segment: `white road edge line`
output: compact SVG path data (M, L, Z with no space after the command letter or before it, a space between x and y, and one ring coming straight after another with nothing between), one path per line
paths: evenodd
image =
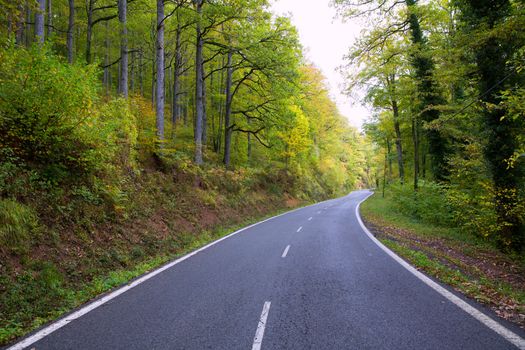
M289 246L288 244L283 252L281 257L284 258L286 257L290 248L290 244Z
M303 227L301 225L297 230L297 232L300 232L301 231Z
M310 217L309 216L308 221L311 221L312 219L312 217Z
M321 202L294 209L274 216L245 227L240 229L210 243L171 262L138 278L129 284L122 287L90 303L83 307L39 330L9 347L5 350L21 350L26 348L75 320L131 289L141 284L164 271L217 244L235 235L258 225L279 217L310 207L318 205L325 202Z
M271 302L267 300L264 304L256 332L253 342L252 350L260 350L261 348L262 343L265 329L268 315L270 310Z
M384 245L367 229L362 220L359 211L360 204L373 194L372 192L369 196L365 197L362 201L357 204L355 211L357 219L361 227L370 239L398 263L426 284L451 302L501 336L521 350L525 350L525 340L499 323L470 305L419 271Z

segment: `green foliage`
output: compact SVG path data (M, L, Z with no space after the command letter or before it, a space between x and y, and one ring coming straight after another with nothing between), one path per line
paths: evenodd
M40 176L51 181L61 181L72 173L83 176L95 168L95 160L92 154L94 132L93 124L92 105L97 101L95 75L92 67L85 67L66 65L57 57L35 48L27 50L10 46L0 48L0 148L11 153L11 163L28 165L37 170Z
M4 247L19 252L27 250L29 242L37 231L38 225L38 219L34 211L30 208L12 199L0 199L0 247Z
M446 190L443 186L432 182L422 183L418 191L414 191L409 186L397 184L392 185L389 189L391 194L393 203L395 203L397 210L418 220L432 224L446 226L452 224L452 213L445 199Z

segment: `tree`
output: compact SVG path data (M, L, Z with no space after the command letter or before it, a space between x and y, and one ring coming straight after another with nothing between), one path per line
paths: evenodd
M438 119L440 115L438 107L445 102L437 89L434 76L434 63L427 47L426 40L421 29L420 22L418 15L417 0L406 0L406 5L408 9L408 19L413 46L412 51L412 64L415 70L420 104L419 108L422 121L430 123ZM426 130L427 137L429 144L429 150L432 156L432 170L437 181L445 181L448 174L447 159L448 149L447 140L441 135L439 130L432 128Z
M75 22L75 1L73 0L68 0L69 8L68 26L67 33L67 55L68 61L69 63L73 63L74 57L73 49L74 39L74 33L73 33Z
M164 0L157 0L157 19L156 54L156 61L157 67L156 72L156 119L157 137L160 142L164 139L164 116L165 100L164 81L165 75L164 70L165 66L164 61L164 22L165 18L164 11Z
M41 44L43 44L45 39L44 28L44 16L46 9L46 0L38 0L38 8L36 12L35 13L35 33L36 41Z
M120 43L120 64L119 87L119 92L124 98L128 98L128 44L127 21L127 0L118 0L118 15L120 26L120 34L121 38Z
M521 250L525 244L525 231L524 220L518 208L523 199L520 195L520 187L523 183L523 170L522 166L509 167L509 161L519 147L519 137L524 131L521 121L509 117L508 112L502 100L502 91L518 81L515 76L515 72L508 62L508 58L513 56L518 47L512 35L508 35L509 29L504 27L511 14L511 2L507 0L484 1L477 1L465 0L460 2L460 6L467 33L476 37L478 41L473 49L479 80L479 98L482 105L483 120L487 141L484 152L494 184L494 193L496 209L501 230L499 240L500 245L504 248L516 250ZM479 28L486 28L485 32L480 32Z
M204 88L203 71L202 73L203 65L203 45L204 47L203 33L201 29L202 13L202 8L204 4L204 0L193 0L194 5L198 16L196 24L196 41L195 64L195 100L196 106L194 139L195 137L195 151L194 160L199 165L203 163L203 151L202 136L204 113Z

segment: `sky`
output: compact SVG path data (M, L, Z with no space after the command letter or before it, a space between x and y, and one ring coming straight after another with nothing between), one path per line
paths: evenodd
M342 93L343 76L336 69L343 64L343 57L348 51L354 41L358 37L362 28L357 22L350 22L344 23L336 17L336 10L329 5L330 0L273 0L272 11L279 15L288 15L298 30L301 42L304 47L307 59L320 69L326 78L331 96L336 103L341 113L348 118L349 122L358 129L371 113L362 106L358 98L351 99Z

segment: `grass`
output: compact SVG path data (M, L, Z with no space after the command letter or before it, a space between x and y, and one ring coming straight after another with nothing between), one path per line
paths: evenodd
M500 316L525 327L525 285L520 284L525 268L523 257L506 255L500 252L489 242L462 232L458 228L437 225L419 220L402 213L388 195L384 198L375 194L361 205L361 214L366 223L382 242L392 250L419 269L443 283L448 285L467 296L490 307Z

